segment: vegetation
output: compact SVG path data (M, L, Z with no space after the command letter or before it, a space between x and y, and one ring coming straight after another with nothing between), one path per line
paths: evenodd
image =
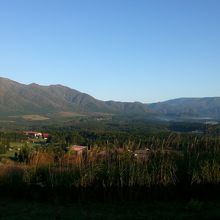
M7 142L6 147L1 149L12 149L9 139L15 141L23 143L18 151L14 151L14 157L10 156L10 160L5 158L1 160L0 181L0 185L4 192L17 190L19 186L20 191L15 194L24 195L28 195L33 189L37 189L37 193L41 194L47 192L48 196L59 196L65 195L65 199L72 200L91 199L94 197L107 200L116 199L136 199L134 198L146 199L146 195L155 196L166 194L171 192L180 196L189 195L199 196L202 191L207 190L204 196L215 195L216 191L212 194L212 190L217 189L220 182L220 138L216 136L207 136L190 134L164 133L154 136L146 136L144 140L122 138L122 141L117 135L109 136L109 133L103 135L104 140L99 142L95 134L88 136L88 133L70 131L56 134L46 141L36 140L35 144L28 144L28 138L22 135L10 134L0 134L2 143ZM68 146L77 142L85 143L84 135L89 140L97 141L97 144L91 145L90 149L79 154L68 150ZM210 189L206 186L212 186ZM108 137L107 141L104 139Z
M165 123L147 122L137 119L123 119L102 120L83 118L79 118L63 126L39 126L26 129L51 134L47 140L24 135L21 131L0 131L0 219L104 219L203 219L219 219L220 215L219 209L220 181L220 141L218 125L188 124L179 122L173 123ZM69 146L76 145L89 146L84 150L79 152L75 151ZM191 132L195 130L201 130L202 132Z
M44 203L22 200L16 200L4 199L0 198L0 218L3 220L19 220L23 219L44 220L52 219L69 220L106 219L108 220L115 219L123 220L121 219L148 219L155 220L164 219L187 220L191 219L200 220L219 219L220 215L219 211L220 209L220 202L208 202L193 200L177 202L175 201L171 202L167 201L153 201L150 203L121 202L109 203L102 203L98 202L88 203L72 204L58 203L56 200L52 203Z

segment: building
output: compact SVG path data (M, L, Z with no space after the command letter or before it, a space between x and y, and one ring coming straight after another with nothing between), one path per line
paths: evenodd
M50 135L45 133L43 133L42 136L43 139L47 140L48 139Z
M48 139L50 135L45 133L38 132L28 131L24 131L23 133L29 137L32 138L42 138L46 140Z
M24 131L24 134L28 136L28 137L35 138L41 138L42 137L42 133L38 132L28 131Z
M69 152L74 152L78 154L78 155L83 153L84 152L88 150L88 147L86 146L73 145L69 147Z

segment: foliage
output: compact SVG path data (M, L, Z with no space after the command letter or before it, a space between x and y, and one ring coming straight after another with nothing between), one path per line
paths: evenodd
M116 188L118 195L127 190L137 189L152 190L155 188L173 188L185 189L189 187L200 186L208 184L216 186L220 185L220 138L215 136L172 133L163 133L152 135L141 136L141 140L128 138L120 133L109 132L103 133L100 137L98 132L84 131L64 131L60 132L52 130L52 139L47 142L40 145L32 146L27 144L23 144L14 162L9 163L2 160L2 168L0 172L0 185L5 186L10 185L16 187L20 185L28 187L38 187L56 192L60 189L70 191L76 190L81 191L89 189L100 191L111 192ZM80 140L85 144L87 139L92 142L90 149L80 153L70 151L68 147L72 144L76 143ZM99 138L104 139L99 142ZM79 136L84 137L77 139Z

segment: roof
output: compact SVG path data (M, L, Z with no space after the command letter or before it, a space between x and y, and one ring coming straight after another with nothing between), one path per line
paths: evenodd
M39 132L27 131L24 131L25 134L42 134Z
M51 135L43 133L42 135L45 137L49 137Z
M70 146L69 149L73 151L78 151L76 152L81 151L87 149L87 146L83 146L73 145L74 146Z

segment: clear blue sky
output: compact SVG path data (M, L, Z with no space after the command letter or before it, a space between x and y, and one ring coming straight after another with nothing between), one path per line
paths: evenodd
M0 76L9 78L24 83L29 83L33 82L44 85L53 84L62 84L89 94L99 99L110 100L152 102L182 97L220 96L220 0L215 0L0 0Z

